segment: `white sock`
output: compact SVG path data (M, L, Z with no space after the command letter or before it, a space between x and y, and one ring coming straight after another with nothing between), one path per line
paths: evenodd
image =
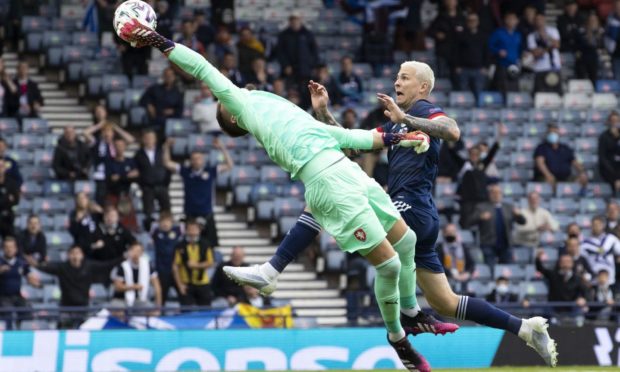
M519 330L518 335L521 339L528 341L531 336L532 331L531 327L527 321L527 319L522 319L522 321L521 326Z
M401 340L406 337L406 334L404 330L402 329L397 333L388 332L388 337L391 342L396 342Z
M261 265L260 264L260 269L263 274L270 280L278 279L277 278L280 273L268 262L265 263Z
M404 309L400 308L401 313L402 313L410 317L414 317L418 315L421 310L421 309L418 304L414 308Z

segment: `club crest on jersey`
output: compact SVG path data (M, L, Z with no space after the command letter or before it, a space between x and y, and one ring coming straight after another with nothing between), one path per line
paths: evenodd
M354 233L355 238L360 241L365 242L366 240L366 235L365 231L361 228L358 228Z

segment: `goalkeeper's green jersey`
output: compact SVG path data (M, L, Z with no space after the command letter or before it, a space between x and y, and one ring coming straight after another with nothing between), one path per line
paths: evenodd
M177 44L169 56L170 60L188 73L206 83L224 107L236 118L238 125L252 134L265 149L272 160L295 178L302 167L323 150L344 148L371 149L373 145L373 136L370 131L358 130L349 130L320 123L309 114L291 102L277 95L263 91L250 91L237 87L199 54L180 44Z

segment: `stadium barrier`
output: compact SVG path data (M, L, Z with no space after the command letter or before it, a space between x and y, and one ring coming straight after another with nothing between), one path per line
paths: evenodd
M359 369L364 370L402 368L393 351L386 343L384 328L336 328L332 329L281 330L185 330L179 331L129 330L91 331L24 331L0 332L0 372L41 371L123 371L256 370L288 370ZM482 368L494 365L541 365L541 360L533 351L515 337L502 331L483 327L463 327L457 333L442 338L424 334L413 339L414 344L429 360L435 368ZM620 344L620 328L588 327L577 328L551 328L551 334L559 341L560 365L620 365L617 355Z

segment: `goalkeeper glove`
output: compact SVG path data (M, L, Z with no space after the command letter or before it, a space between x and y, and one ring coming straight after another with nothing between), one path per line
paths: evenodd
M140 48L146 46L151 46L159 49L163 53L168 52L175 48L175 43L159 34L148 26L144 25L135 18L121 26L119 35L122 39L130 43L134 47Z
M384 146L387 147L399 144L399 142L405 138L405 134L397 133L391 133L387 132L389 133L382 133L382 138Z
M425 133L421 131L411 132L406 134L404 139L400 140L399 146L407 148L413 148L416 153L420 154L429 150L430 144L430 137Z

